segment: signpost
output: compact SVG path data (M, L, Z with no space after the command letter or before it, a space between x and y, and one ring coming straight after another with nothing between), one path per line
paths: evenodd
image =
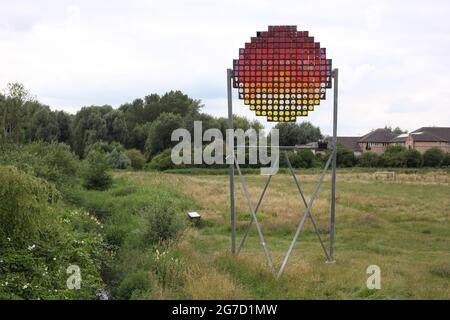
M332 61L326 58L326 49L321 47L307 31L298 31L296 26L269 26L268 31L257 32L257 36L252 38L243 48L239 49L239 59L233 61L233 69L227 69L228 121L228 128L233 129L232 87L236 88L240 99L258 116L265 117L268 122L295 122L298 117L307 117L308 113L314 111L326 97L326 89L332 87L332 78L334 87L332 151L318 180L311 198L307 201L301 187L300 182L295 173L288 158L287 151L297 149L292 146L279 146L280 150L284 151L289 169L295 183L305 210L299 222L294 237L277 273L271 259L270 253L257 217L257 213L271 180L271 175L267 180L256 207L252 203L245 180L234 152L234 148L230 148L229 155L234 161L229 167L230 185L230 216L232 235L232 251L233 255L239 254L244 245L252 224L255 223L268 266L276 277L280 277L283 273L306 220L310 220L328 263L334 262L334 233L336 198L337 117L338 99L338 69L332 70ZM331 199L329 237L329 251L325 246L311 211L313 205L330 164L332 173L331 184ZM235 168L237 169L251 215L251 219L244 234L238 250L236 251L235 192L234 186Z

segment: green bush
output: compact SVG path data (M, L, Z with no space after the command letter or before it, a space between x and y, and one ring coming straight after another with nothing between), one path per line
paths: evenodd
M154 282L154 277L152 273L147 271L138 271L126 274L115 291L115 298L118 299L133 299L133 298L146 296L147 299L151 296L152 290L155 285Z
M99 151L94 150L90 151L86 158L84 163L83 182L84 187L88 189L105 190L109 188L112 184L112 177L109 172L109 168L106 154Z
M131 162L129 158L124 152L118 150L118 149L114 149L107 155L107 159L108 163L112 168L117 169L125 169L131 165Z
M323 153L319 152L318 151L315 155L315 166L318 167L322 167L324 165L324 161L327 161L323 158L325 158L325 155Z
M168 200L163 198L159 198L151 206L146 208L145 216L147 221L146 229L144 233L144 243L148 245L157 244L172 239L176 238L185 226L184 220L177 213L173 204Z
M125 152L125 149L123 145L117 142L113 142L109 143L101 140L94 143L87 145L84 151L84 155L88 154L92 151L97 151L102 152L108 154L112 152L114 150L116 150L120 152Z
M403 156L405 165L408 167L416 168L421 166L422 164L422 156L419 151L412 149L407 150L403 151Z
M406 148L402 146L396 145L391 145L393 146L388 146L385 150L385 151L380 157L380 165L386 167L402 167L406 166L406 163L404 155L405 155Z
M166 150L154 157L147 167L150 169L155 170L162 171L170 169L173 169L175 166L171 158L171 149L166 149Z
M437 148L429 148L423 155L423 165L427 167L436 167L440 166L444 159L445 155L443 151L441 149Z
M337 149L337 166L340 167L351 167L355 165L356 161L353 150L349 148L340 146L338 146Z
M95 299L97 291L104 286L100 276L100 270L103 262L108 261L103 248L103 240L100 234L100 227L98 221L89 217L87 213L67 209L59 198L59 193L53 185L44 180L22 172L12 167L0 166L0 236L0 299ZM82 284L80 290L70 290L66 285L68 277L66 270L71 264L79 267L82 273Z
M135 169L140 170L144 167L146 160L144 156L139 150L135 149L131 149L126 151L126 156L130 159L131 163L131 166Z
M309 168L313 167L314 163L315 157L312 151L308 150L301 150L297 152L293 152L289 153L289 159L291 163L294 168Z
M59 193L53 186L42 179L34 177L19 171L13 167L0 166L0 233L2 239L10 238L16 241L21 241L27 239L33 239L39 236L40 232L46 229L48 225L48 219L47 212L51 202L56 201L59 197Z
M76 182L76 178L79 170L79 164L78 160L68 145L61 143L54 143L37 142L25 145L4 145L0 146L0 164L12 165L28 173L45 179L56 184L59 189L61 189L68 185L72 185Z
M364 152L359 158L359 165L363 167L377 167L379 164L380 160L380 156L374 152Z
M450 154L446 154L442 162L442 166L445 167L449 167L450 165Z

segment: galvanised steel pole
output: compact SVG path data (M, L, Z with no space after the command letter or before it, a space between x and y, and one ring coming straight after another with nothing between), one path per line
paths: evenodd
M338 106L338 70L337 68L333 70L332 75L334 79L334 86L333 109L333 152L332 169L331 202L330 227L330 262L334 262L334 229L335 219L336 197L336 177L337 155L337 128Z
M230 218L232 233L232 237L231 250L233 255L237 254L236 253L236 234L235 211L235 204L234 181L234 159L235 161L234 152L234 141L229 141L228 144L229 148L228 152L231 152L228 156L233 160L229 167L229 174L230 196ZM228 109L228 129L233 130L233 119L232 96L232 70L227 68L227 87ZM234 139L234 135L230 136Z

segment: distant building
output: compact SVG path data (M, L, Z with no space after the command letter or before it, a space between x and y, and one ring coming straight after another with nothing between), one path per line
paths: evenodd
M409 135L408 133L404 133L397 136L390 141L392 145L397 145L405 147L406 141Z
M342 137L337 137L337 145L342 146L353 150L355 156L359 156L362 152L360 147L358 143L359 138L361 137L353 136L340 136ZM328 144L328 148L332 147L331 146L332 137L329 136L325 138L325 140Z
M422 153L431 148L435 147L440 149L446 153L450 153L450 127L423 127L411 132L408 136L405 141L405 146L410 149L415 149Z
M388 145L390 145L392 140L398 136L398 135L394 133L388 129L380 129L373 130L373 131L359 138L358 143L360 147L362 153L370 151L379 154L383 153Z
M346 147L353 150L356 157L365 152L374 152L381 155L389 145L399 145L411 149L415 149L422 153L431 148L435 147L439 148L446 153L450 153L450 127L423 127L410 133L398 134L393 133L391 130L382 128L374 130L367 134L361 137L351 136L345 136L337 137L337 144L341 146ZM296 147L302 149L310 149L314 152L323 152L318 146L318 142L314 142ZM327 136L324 141L328 143L328 148L331 148L332 136Z

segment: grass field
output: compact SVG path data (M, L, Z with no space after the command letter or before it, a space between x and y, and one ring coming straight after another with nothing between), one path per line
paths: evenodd
M176 174L144 172L117 172L116 176L126 177L130 182L143 186L163 185L194 199L191 210L198 210L202 215L200 224L190 226L173 248L187 266L182 283L178 288L167 290L152 298L223 299L257 298L261 299L450 299L450 179L446 172L428 172L416 175L397 173L395 181L376 179L372 173L340 171L337 182L336 236L335 253L336 263L326 265L324 256L309 221L305 225L284 274L279 280L275 280L265 264L263 253L254 225L244 248L238 257L230 255L230 237L228 187L228 175ZM291 176L280 174L273 178L258 214L261 225L276 268L280 266L304 209ZM328 243L330 181L328 176L325 180L313 207L312 213L320 229L323 239ZM236 200L238 235L239 243L250 216L239 182L236 177ZM244 176L255 204L267 177L254 174ZM378 265L381 269L381 290L369 290L366 286L368 265ZM299 172L299 178L308 200L319 175L309 172L303 174Z

